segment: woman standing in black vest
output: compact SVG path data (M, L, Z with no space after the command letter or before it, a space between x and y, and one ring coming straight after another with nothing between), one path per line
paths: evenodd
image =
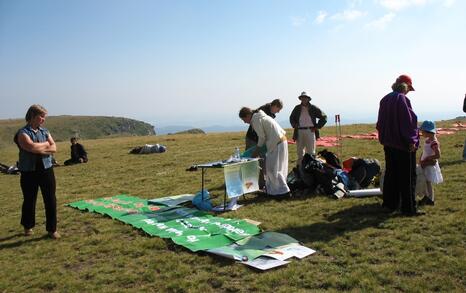
M55 194L56 190L56 184L52 162L52 154L56 152L56 145L48 130L42 127L47 115L47 110L39 105L32 105L28 110L25 117L27 125L17 131L14 139L19 149L19 156L18 167L21 173L21 177L20 181L23 197L21 223L24 228L24 234L28 236L33 234L33 228L35 225L35 212L38 190L40 187L44 202L46 218L46 229L50 237L54 239L60 238L60 234L57 231L57 217L56 198Z

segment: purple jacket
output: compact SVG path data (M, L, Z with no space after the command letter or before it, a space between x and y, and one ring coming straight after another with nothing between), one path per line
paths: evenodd
M379 140L382 145L406 151L409 149L409 144L419 145L419 133L417 123L417 117L413 110L409 99L403 94L403 93L393 92L385 96L380 102L378 116L378 120L376 126L379 136Z

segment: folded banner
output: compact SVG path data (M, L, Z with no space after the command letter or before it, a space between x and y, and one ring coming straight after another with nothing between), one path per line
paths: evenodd
M116 195L118 196L108 197L90 200L84 200L68 204L71 207L107 215L144 231L152 236L157 236L163 238L170 238L176 243L194 251L210 249L231 244L234 242L260 233L260 228L244 220L216 217L204 212L194 209L176 206L172 207L153 205L148 204L147 200L125 195Z

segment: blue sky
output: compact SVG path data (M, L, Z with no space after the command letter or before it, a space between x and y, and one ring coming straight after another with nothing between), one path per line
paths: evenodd
M121 116L143 120L158 126L182 124L197 126L242 124L237 115L240 106L256 107L280 97L286 105L277 119L286 122L301 90L308 92L318 106L331 117L340 113L343 121L375 122L379 102L399 74L410 74L416 91L408 94L420 119L444 119L462 115L462 103L466 88L466 39L464 33L466 26L466 1L443 0L275 1L214 1L144 1L94 0L66 1L0 0L0 119L23 117L30 104L39 103L46 107L51 115L94 115Z

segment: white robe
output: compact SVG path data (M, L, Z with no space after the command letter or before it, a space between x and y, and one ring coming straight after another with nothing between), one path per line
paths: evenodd
M267 162L266 167L266 190L267 194L274 195L278 195L286 193L290 191L290 190L287 184L288 166L288 146L287 141L281 141L271 152L267 151L266 158Z
M285 134L287 134L276 121L261 110L252 115L251 124L258 136L258 142L257 147L261 147L264 143L267 147L266 160L266 192L271 195L279 195L289 192L290 190L286 183L288 172L288 147Z

